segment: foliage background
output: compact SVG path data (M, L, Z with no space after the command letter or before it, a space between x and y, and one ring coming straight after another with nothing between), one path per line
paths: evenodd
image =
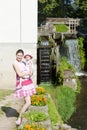
M87 1L85 0L38 0L38 22L39 24L43 22L48 17L56 17L54 18L59 17L66 17L81 18L87 18Z

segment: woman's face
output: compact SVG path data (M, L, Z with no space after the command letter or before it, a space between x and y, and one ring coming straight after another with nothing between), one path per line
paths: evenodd
M20 60L21 62L24 55L20 52L21 53L17 53L16 56L16 60L20 62Z

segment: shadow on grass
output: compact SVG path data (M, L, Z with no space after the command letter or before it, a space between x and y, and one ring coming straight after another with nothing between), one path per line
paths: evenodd
M10 107L2 106L1 109L6 115L8 117L18 117L19 115L19 114L16 110L16 109Z

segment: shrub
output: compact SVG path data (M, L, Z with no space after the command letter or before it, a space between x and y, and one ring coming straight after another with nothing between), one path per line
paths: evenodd
M74 111L75 111L75 107L74 102L75 104L76 95L74 91L72 90L73 89L66 86L61 86L57 88L57 92L56 97L58 102L57 105L58 105L57 108L58 108L58 112L59 112L63 120L63 121L67 121L71 116Z
M63 78L64 70L66 70L71 69L69 70L75 71L75 70L71 64L69 64L66 57L61 57L59 65L59 70L57 74L57 78L56 81L57 83L55 84L62 84L63 82Z
M85 63L86 62L85 57L85 52L83 47L83 43L84 39L80 37L81 38L78 38L79 51L80 60L81 62L81 68L84 69Z
M34 122L38 122L46 120L48 117L44 112L40 111L30 111L32 112L25 113L24 116L26 118L30 121Z

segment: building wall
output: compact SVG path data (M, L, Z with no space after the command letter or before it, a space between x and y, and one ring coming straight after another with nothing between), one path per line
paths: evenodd
M14 89L15 83L15 75L14 71L12 67L12 63L14 62L15 58L15 54L16 50L20 48L24 50L24 52L32 51L31 52L33 56L34 66L34 71L33 80L36 85L36 79L37 71L36 73L37 64L36 66L37 46L37 9L37 1L35 0L32 1L28 0L0 0L0 88L7 89L7 88Z

